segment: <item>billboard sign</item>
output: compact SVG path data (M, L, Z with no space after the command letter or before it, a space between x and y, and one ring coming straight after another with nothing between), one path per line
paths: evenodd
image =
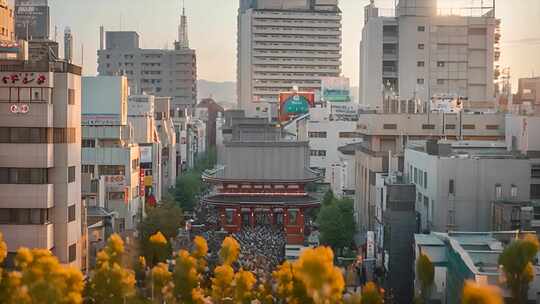
M17 0L15 3L15 28L17 39L25 39L29 38L38 39L49 39L50 23L49 8L47 0Z
M140 146L140 163L152 163L152 146Z
M84 126L117 126L121 125L121 120L120 115L114 114L83 114L81 117L81 125Z
M280 116L280 121L286 121L290 119L295 116L301 115L309 112L309 109L315 106L315 94L312 92L284 92L279 94Z
M53 73L49 72L37 73L39 72L4 72L0 74L0 87L29 87L36 88L41 87L45 88L50 87L53 82Z
M321 81L321 87L322 95L321 97L323 101L330 102L350 102L351 98L349 80L348 78L340 77L324 77Z

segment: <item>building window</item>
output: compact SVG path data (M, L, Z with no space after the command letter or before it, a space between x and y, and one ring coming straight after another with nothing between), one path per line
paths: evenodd
M82 148L95 148L95 139L82 139L82 140L81 144Z
M327 132L308 132L309 137L312 138L327 138Z
M510 194L511 198L516 199L518 196L518 187L515 185L511 185L511 189Z
M70 105L74 105L75 103L75 90L73 89L68 89L68 104Z
M418 44L418 49L420 50L424 50L425 46L424 44Z
M89 173L93 175L94 175L94 170L95 166L93 165L81 165L81 172L84 173Z
M499 125L486 125L486 130L499 130Z
M52 214L52 209L41 209L37 208L33 209L21 208L0 208L0 224L17 225L42 225L50 223Z
M310 150L310 155L313 156L326 156L326 150Z
M396 130L397 128L397 124L384 124L383 126L383 130L384 129Z
M109 192L108 195L108 199L111 201L124 201L125 199L125 192Z
M0 184L48 184L48 169L42 168L0 168Z
M121 165L99 165L98 168L98 173L100 177L104 175L125 175L125 166Z
M445 84L445 80L443 79L437 79L437 84L440 85L444 85Z
M428 185L428 181L427 172L424 172L424 188L426 188L427 190Z
M450 130L454 130L456 127L456 125L454 124L446 124L445 128Z
M422 85L424 84L424 79L422 78L418 78L417 80L417 84Z
M474 124L464 124L463 127L464 130L475 130L476 128Z
M362 135L360 133L354 132L340 132L339 134L339 138L362 138Z
M540 178L540 164L534 164L536 165L532 165L531 170L531 177L534 178Z
M416 168L414 168L414 183L417 184L418 182L418 169Z
M468 31L468 35L486 35L487 33L487 29L484 27L480 28L469 28Z
M533 199L540 199L540 184L531 184L530 191L530 198Z
M435 129L435 125L433 124L423 124L422 127L422 129L427 130L433 130Z
M449 194L454 195L455 193L455 181L452 179L450 179L449 182Z
M417 63L417 67L424 67L425 66L425 62L423 61L418 61Z
M418 32L425 32L425 26L418 26L417 28Z
M500 184L496 184L498 185L495 185L495 199L497 200L501 200L502 198L502 186Z
M65 143L75 143L76 141L76 129L74 128L55 128L53 131L53 142L58 144Z
M423 186L423 171L419 169L418 172L419 176L418 177L418 182L420 186Z
M23 128L11 127L13 128L5 127L0 127L0 143L51 143L51 128Z
M68 168L68 183L72 183L75 182L76 174L76 167L74 166L72 166Z
M68 222L71 222L76 220L76 205L72 205L68 207Z
M443 61L438 61L437 63L437 67L445 67L445 62Z
M233 224L234 214L234 210L226 210L225 218L226 222L227 225L231 225Z
M70 263L75 261L77 256L77 248L76 243L71 245L68 248L68 259Z

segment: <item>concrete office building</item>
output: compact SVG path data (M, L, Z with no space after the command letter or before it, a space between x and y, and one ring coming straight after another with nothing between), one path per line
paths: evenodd
M106 46L98 51L98 75L126 75L132 94L138 94L145 93L161 97L172 97L171 106L174 111L181 109L194 107L197 102L197 74L195 50L189 48L189 44L187 40L187 21L183 12L182 23L174 49L140 49L139 34L135 32L124 31L118 32L105 32ZM103 46L103 41L99 44Z
M48 5L48 0L15 0L15 30L17 39L30 40L49 40L50 34L50 9Z
M497 259L512 240L526 236L530 232L512 232L459 232L420 234L415 235L414 247L416 259L409 267L414 270L421 253L427 255L435 266L434 283L426 301L430 303L438 303L457 304L462 302L463 286L466 281L471 281L480 284L487 284L499 287L505 304L511 300L511 293L506 284L501 278L503 275ZM528 290L527 303L537 303L540 292L540 266L537 258L532 265L534 274ZM417 274L415 274L415 295L420 296L421 285Z
M375 224L373 252L368 252L367 258L376 258L379 263L385 267L386 277L383 284L384 290L392 290L394 298L407 303L413 302L413 276L410 266L414 260L414 253L411 244L414 240L414 235L417 231L415 206L416 194L415 185L397 174L377 173L376 185L378 194L375 216ZM375 253L372 257L368 255Z
M425 102L440 94L458 96L468 100L472 107L494 106L494 71L494 63L499 57L497 46L500 36L497 32L498 22L495 18L494 9L488 1L484 4L485 8L477 9L464 8L444 9L437 7L437 0L399 0L393 12L377 8L373 0L365 9L365 20L360 47L360 79L359 90L361 103L374 107L381 107L385 89L397 95L403 100L415 99Z
M407 143L411 140L436 139L487 141L503 141L505 137L505 122L504 115L500 114L445 113L419 113L415 112L407 113L378 113L370 111L360 113L357 132L363 135L364 141L358 147L356 153L356 191L355 208L359 230L361 234L373 229L373 219L376 195L375 188L375 174L387 172L404 172L404 153Z
M506 150L505 142L466 142L462 141L446 142L427 141L409 144L405 152L405 176L416 185L417 194L416 209L420 217L422 230L443 232L450 231L493 231L491 216L492 202L501 200L526 201L530 199L530 187L531 173L530 162L527 157L514 154Z
M161 170L162 175L161 178L162 193L166 193L170 188L175 187L177 174L177 140L174 125L170 115L170 98L166 97L155 97L155 122L161 145L162 143Z
M122 76L83 77L82 152L82 172L90 174L96 179L105 179L105 209L114 214L114 231L122 233L133 231L144 213L144 175L141 177L140 164L140 150L135 141L133 128L128 124L128 86L126 77Z
M161 170L161 160L163 147L160 141L155 120L155 98L151 95L131 95L128 99L128 123L133 129L133 138L135 143L139 145L140 154L140 163L142 171L144 172L145 202L150 205L154 205L161 200L162 192L161 179L162 175Z
M246 111L247 116L269 117L277 117L277 105L279 92L291 91L295 85L302 91L316 91L321 89L321 77L338 77L341 73L341 44L342 40L341 23L341 14L337 0L261 0L257 1L241 0L238 16L237 63L237 84L238 108Z
M206 146L209 148L216 148L216 127L217 129L216 121L220 112L222 115L224 112L224 108L218 104L211 98L205 98L196 106L195 113L195 117L203 121L206 125L206 132L207 130L206 139L207 139Z
M69 264L78 268L85 268L82 251L84 247L82 243L81 202L81 177L80 173L81 155L81 117L81 68L62 61L45 61L39 62L16 60L1 60L0 87L0 229L8 246L8 263L12 263L16 252L21 247L50 249L63 264Z

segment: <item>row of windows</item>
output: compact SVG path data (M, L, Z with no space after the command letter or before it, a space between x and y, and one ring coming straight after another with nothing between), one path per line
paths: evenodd
M308 132L308 136L311 138L327 138L327 132Z
M0 127L0 143L72 143L76 143L76 128L30 128L8 127Z
M9 101L14 102L18 101L25 102L48 102L52 101L52 88L47 88L13 87L5 87L0 89L0 101Z
M445 61L437 61L437 67L445 67L446 63ZM418 61L417 63L417 67L424 67L425 65L425 61Z
M310 156L326 156L326 150L310 150Z
M49 182L48 174L50 169L42 168L0 168L0 184L48 184ZM72 166L67 168L67 182L70 183L75 182L76 176L76 166Z
M411 165L409 165L409 173L412 178L411 182L413 182L418 186L422 187L427 190L428 184L428 177L427 172L426 172Z
M34 208L36 209L20 208L0 208L0 224L9 225L42 225L50 223L52 220L53 212L53 208L46 209L42 209Z

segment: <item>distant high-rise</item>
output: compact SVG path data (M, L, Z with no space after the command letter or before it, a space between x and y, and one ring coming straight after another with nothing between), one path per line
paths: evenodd
M342 41L341 22L342 17L337 0L241 0L238 15L237 78L238 104L239 108L245 110L247 116L275 116L277 110L278 92L288 91L296 86L303 91L320 91L322 77L336 77L341 75L341 45Z
M36 39L47 40L50 36L50 15L48 3L48 0L15 0L15 31L17 39L32 40Z
M73 58L73 36L69 27L65 27L64 38L64 59L68 62L72 62Z
M178 35L179 41L175 41L175 49L140 49L140 38L137 32L124 31L110 32L105 33L106 46L98 51L98 74L103 75L118 75L122 74L127 77L132 94L146 93L160 97L172 97L171 108L175 110L194 107L197 102L197 78L196 55L195 50L189 48L187 28L187 18L183 9Z
M474 102L489 104L494 99L494 63L498 58L497 43L500 37L497 33L498 22L494 15L494 8L487 4L482 8L458 8L446 10L437 7L437 0L400 0L392 13L377 8L372 0L365 8L365 20L360 47L360 81L359 90L361 103L375 107L382 107L385 91L404 100L416 99L424 103L439 95L450 95Z
M187 17L185 13L185 7L183 7L182 10L181 21L178 32L178 37L177 48L189 48L188 29Z

